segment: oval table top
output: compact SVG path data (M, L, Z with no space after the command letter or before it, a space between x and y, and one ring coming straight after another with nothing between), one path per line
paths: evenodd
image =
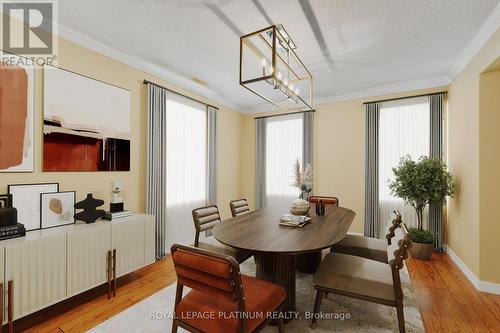
M261 253L294 254L313 252L327 248L342 240L346 235L355 216L355 212L347 208L325 205L325 216L317 216L313 205L308 213L312 220L301 228L288 227L279 225L280 215L287 212L281 208L271 207L250 212L217 224L212 230L213 236L220 242L235 248Z

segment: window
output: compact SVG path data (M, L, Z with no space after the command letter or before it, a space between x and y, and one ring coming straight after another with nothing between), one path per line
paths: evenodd
M268 206L289 204L293 199L298 197L300 191L291 185L293 178L293 168L296 160L302 161L303 143L303 114L295 114L291 115L268 118L267 122L266 139L266 190Z
M170 93L167 99L166 122L167 126L166 133L166 190L167 210L166 214L167 224L167 247L176 242L189 244L193 242L195 234L191 214L192 209L206 204L207 174L207 121L206 106Z
M388 182L394 178L392 170L399 162L400 158L406 155L410 155L412 159L416 160L424 155L429 155L430 145L430 113L429 96L411 98L386 102L382 103L380 108L379 129L379 209L381 229L379 228L381 234L385 233L385 227L392 218L392 210L399 209L404 217L407 224L413 226L417 224L417 219L413 207L405 205L402 200L391 195L388 185ZM427 208L424 212L424 222L428 219Z

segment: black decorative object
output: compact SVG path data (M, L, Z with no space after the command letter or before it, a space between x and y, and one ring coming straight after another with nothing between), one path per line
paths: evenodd
M83 211L78 213L73 216L77 220L83 221L87 223L94 223L98 219L105 215L105 210L97 210L96 207L102 206L105 202L102 200L93 198L92 194L90 192L83 201L77 202L74 206L75 209L83 209Z
M12 208L12 195L10 194L1 194L0 197L0 208Z
M8 194L1 194L0 197L0 226L11 226L16 224L17 222L17 209L13 208L12 207L12 195Z
M319 200L316 204L315 208L317 216L321 216L325 215L325 206L323 200Z
M17 213L17 209L15 208L0 208L0 226L10 226L14 225L18 222Z
M122 202L118 203L110 203L110 212L119 212L124 211L124 203Z

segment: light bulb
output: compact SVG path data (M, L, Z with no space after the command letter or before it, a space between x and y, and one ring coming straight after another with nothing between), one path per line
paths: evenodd
M277 79L281 81L282 77L282 75L280 71L278 71L276 75Z
M267 65L267 61L265 57L263 57L261 61L261 65L262 67L266 67Z
M271 65L269 70L272 75L274 72L274 67Z
M289 88L293 93L294 89L294 86L295 85L291 84L290 83Z
M288 80L286 77L283 82L285 86L288 86Z
M298 95L299 95L299 89L297 88L295 88L295 94Z

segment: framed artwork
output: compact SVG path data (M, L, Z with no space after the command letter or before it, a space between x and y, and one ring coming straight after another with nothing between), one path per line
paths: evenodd
M66 191L68 192L46 193L40 193L40 208L41 212L40 217L40 225L42 229L66 225L75 223L74 217L75 211L74 207L75 203L76 191Z
M22 184L8 185L8 192L12 197L12 207L16 208L18 213L18 222L24 224L26 231L40 229L40 193L53 193L59 191L59 183L40 183L38 184Z
M34 68L29 63L28 59L5 53L0 52L0 90L2 93L0 100L0 172L34 172L34 167Z
M44 96L43 113L44 125L43 154L43 171L130 171L130 92L125 89L84 76L62 69L45 65L44 70Z

